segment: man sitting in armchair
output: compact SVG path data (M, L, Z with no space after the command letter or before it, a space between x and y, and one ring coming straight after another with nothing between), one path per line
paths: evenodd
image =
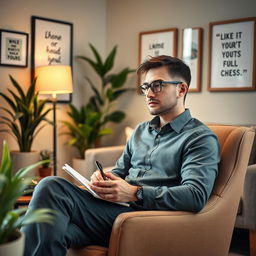
M74 247L81 247L93 244L108 246L112 226L115 219L120 213L142 210L167 210L174 211L179 210L197 212L203 208L210 195L218 172L219 152L219 145L216 135L206 126L198 120L192 117L189 110L185 108L185 101L191 78L189 67L182 61L176 58L168 56L159 56L148 59L138 67L138 74L143 76L144 83L138 87L141 94L145 95L146 103L150 113L155 117L150 121L139 124L133 133L126 146L114 169L106 173L107 180L104 180L99 171L94 172L91 178L91 188L100 195L103 200L95 198L87 192L59 177L49 177L42 180L37 186L30 204L29 208L52 208L59 212L54 226L47 224L33 224L22 228L26 235L25 255L29 256L38 255L65 255L67 248ZM111 202L128 202L129 206L123 206Z

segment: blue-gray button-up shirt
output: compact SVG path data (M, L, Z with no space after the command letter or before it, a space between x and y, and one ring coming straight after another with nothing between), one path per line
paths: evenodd
M123 153L112 172L121 177L131 184L143 187L143 203L140 207L136 202L131 204L139 209L156 210L172 210L197 211L201 210L206 203L212 190L214 182L218 172L219 152L219 145L217 137L209 128L198 120L191 117L190 112L187 108L183 113L160 129L158 128L160 120L158 115L149 122L144 122L137 126L127 144Z

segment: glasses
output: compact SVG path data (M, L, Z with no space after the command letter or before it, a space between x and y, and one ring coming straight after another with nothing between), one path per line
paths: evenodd
M167 84L177 85L183 83L180 81L166 81L160 80L156 80L149 83L143 83L143 84L139 86L141 96L142 95L146 95L146 94L149 89L150 88L153 93L157 93L161 92L163 87Z

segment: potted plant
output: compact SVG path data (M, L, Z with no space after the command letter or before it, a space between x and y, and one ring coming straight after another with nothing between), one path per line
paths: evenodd
M15 174L12 173L12 164L7 143L4 140L3 144L3 148L1 164L0 169L0 211L0 255L17 256L23 256L24 240L24 235L18 230L23 226L28 225L32 223L38 222L53 223L55 211L47 208L29 210L26 215L27 207L22 208L14 209L15 204L18 198L26 192L26 188L31 182L31 177L25 177L25 174L32 170L36 166L43 163L43 161L37 163L23 168Z
M67 144L74 147L78 150L80 158L84 160L84 151L88 148L94 147L99 138L112 132L111 128L103 128L100 123L101 113L95 111L91 109L90 105L82 106L80 108L76 108L73 104L70 104L68 114L72 121L62 121L64 125L68 128L68 132L62 133L67 135L70 137Z
M46 100L41 100L38 98L38 94L35 90L36 79L34 79L26 92L24 92L22 88L14 78L10 74L9 76L11 81L14 89L8 89L10 96L0 91L0 96L5 100L9 108L4 107L0 107L5 115L0 115L0 123L6 127L2 129L1 128L0 132L5 132L12 135L15 139L19 147L19 151L15 151L11 152L13 163L13 168L14 172L15 172L22 167L26 166L39 160L39 152L32 152L31 150L32 144L36 136L44 126L38 127L44 121L52 123L45 118L51 109L46 109ZM19 152L26 152L26 154L23 153L21 157Z
M114 63L117 51L117 45L113 48L107 57L105 61L103 61L99 53L95 47L91 44L88 44L94 56L94 60L88 57L84 56L76 56L77 59L87 62L99 76L101 83L98 87L88 76L85 76L86 81L90 86L92 90L93 94L90 98L88 105L93 111L97 112L101 115L99 124L102 126L109 122L120 123L125 117L125 113L121 111L111 111L114 105L114 101L118 99L122 94L128 91L132 91L135 89L127 88L123 88L127 78L128 74L129 74L135 71L127 67L122 69L119 73L111 73Z
M69 106L69 110L68 114L72 121L65 121L63 122L69 130L68 134L70 137L68 144L77 148L82 159L84 158L84 152L87 148L91 148L99 145L99 142L101 137L112 133L112 129L105 127L108 122L119 123L125 118L125 113L121 111L111 111L114 105L114 103L123 93L134 90L130 88L123 88L129 73L135 72L127 67L116 73L111 73L114 63L117 50L116 45L110 52L105 61L103 61L99 53L93 45L89 43L89 46L94 56L95 60L85 56L77 56L76 58L87 62L94 70L100 78L101 83L98 87L87 75L85 78L92 90L93 94L86 105L80 107L80 109L71 104Z
M52 171L52 167L50 166L51 164L52 156L52 152L46 149L45 150L41 150L40 153L40 160L47 160L47 161L43 163L39 169L39 173L40 177L45 178L43 177L51 176Z
M72 158L72 164L73 168L79 171L83 172L84 162L84 153L86 149L94 147L98 140L103 136L112 133L112 129L102 127L100 123L101 117L101 113L95 111L91 109L90 105L82 106L79 109L72 104L70 104L68 114L72 121L61 121L67 127L68 131L66 132L62 132L61 135L68 135L69 137L67 144L72 147L76 148L79 153L79 158Z

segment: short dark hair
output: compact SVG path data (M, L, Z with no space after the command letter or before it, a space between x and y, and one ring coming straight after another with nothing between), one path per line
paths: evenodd
M191 80L191 75L190 68L181 60L175 57L173 57L165 55L159 55L161 56L151 57L151 56L140 65L137 70L137 74L140 75L146 73L151 69L162 67L166 66L168 71L171 76L177 76L183 79L187 83L188 87L189 87Z

